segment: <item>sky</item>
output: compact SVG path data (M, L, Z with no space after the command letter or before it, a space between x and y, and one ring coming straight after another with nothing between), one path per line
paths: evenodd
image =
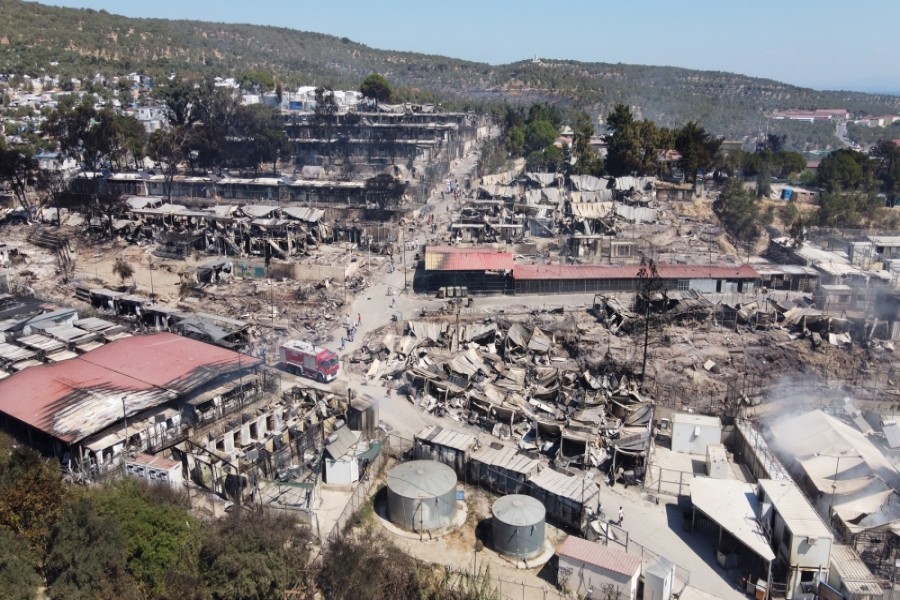
M386 2L360 0L46 0L45 4L101 10L132 17L146 17L270 25L336 35L379 49L419 52L494 64L503 64L534 57L598 62L672 66L739 73L822 90L827 89L900 93L900 0L864 0L860 2L829 0L690 0L686 2L667 0L570 0L563 2L524 0L394 0Z

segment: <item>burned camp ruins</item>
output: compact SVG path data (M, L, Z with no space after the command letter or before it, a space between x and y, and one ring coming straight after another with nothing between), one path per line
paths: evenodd
M190 491L193 510L213 519L236 506L262 506L291 515L309 527L321 548L360 524L360 515L416 558L462 570L489 564L498 582L516 582L525 598L588 596L611 585L625 598L791 598L893 598L900 534L897 341L900 337L899 237L890 232L770 226L758 240L738 239L719 218L724 183L711 178L594 175L528 167L524 159L506 161L501 172L488 172L486 156L504 125L492 115L429 104L375 102L356 92L333 92L324 111L323 88L301 88L271 102L284 143L276 154L241 167L234 157L261 151L252 137L229 134L220 141L233 166L208 166L206 155L157 148L154 159L71 169L59 194L43 198L35 187L24 206L12 189L2 199L0 237L0 426L57 463L73 486L128 475ZM561 127L553 146L568 153L578 142L570 127ZM801 212L814 210L816 191L793 198ZM785 204L777 190L763 199L775 211ZM160 131L177 131L163 118Z

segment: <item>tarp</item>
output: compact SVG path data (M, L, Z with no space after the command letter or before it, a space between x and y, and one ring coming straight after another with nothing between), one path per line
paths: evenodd
M577 191L591 192L606 191L609 185L609 178L600 178L589 175L573 175L570 179L572 184Z
M571 208L573 216L580 218L587 218L596 219L605 218L611 215L615 207L614 202L591 202L589 203L571 203Z

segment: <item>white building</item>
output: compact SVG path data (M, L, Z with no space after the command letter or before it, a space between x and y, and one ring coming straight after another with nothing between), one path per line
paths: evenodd
M820 581L827 581L833 536L803 495L801 491L791 480L759 480L759 498L761 505L761 518L770 535L771 546L776 556L775 565L781 564L786 572L786 599L803 598L817 588Z
M726 479L731 478L731 470L727 458L725 447L721 444L711 444L707 447L706 460L707 476L714 479Z
M643 572L644 583L642 596L643 600L671 600L674 588L675 570L675 564L672 562L662 557L655 557L657 558L648 560Z
M717 417L685 413L674 413L672 417L672 437L671 450L677 452L706 456L708 445L721 443L721 422Z
M361 436L360 432L351 430L345 426L341 426L332 433L328 438L325 450L325 482L331 485L349 485L359 480L359 463L356 455Z
M559 549L558 584L567 590L575 593L580 597L606 598L609 592L615 590L619 595L615 597L625 600L635 600L641 568L641 558L616 549L580 538L569 536Z
M127 475L152 483L165 483L175 488L180 488L183 484L183 476L181 463L163 457L139 453L132 457L127 457L124 462Z

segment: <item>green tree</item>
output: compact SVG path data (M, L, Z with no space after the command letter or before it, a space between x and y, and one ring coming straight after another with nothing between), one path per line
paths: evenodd
M122 152L118 157L124 159L118 168L127 167L129 158L131 159L131 163L136 170L140 169L140 164L147 155L147 134L143 125L134 116L121 115L117 115L117 127L119 134Z
M164 592L167 576L171 573L183 573L194 577L198 572L198 557L205 535L201 524L188 513L186 498L165 485L149 486L133 479L126 478L106 485L96 496L97 513L114 518L124 540L128 571L140 582L147 595L156 596Z
M513 156L521 156L524 151L525 145L525 134L523 128L519 124L508 129L505 139L505 145L508 153Z
M314 111L314 116L316 121L321 124L331 122L338 112L338 106L335 99L333 89L326 86L319 86L314 91L314 100L316 105Z
M309 556L309 535L307 529L301 529L292 518L260 510L248 512L238 512L217 522L213 527L200 552L200 566L207 586L215 600L266 600L280 598L296 583L303 580Z
M548 121L556 131L563 124L564 116L562 112L557 106L553 105L538 103L540 104L533 104L529 109L526 122L530 123L538 121Z
M357 536L345 536L329 543L318 577L318 583L323 595L330 600L403 600L420 597L419 569L414 559L397 548L390 542L377 536L371 529L366 529Z
M714 137L696 122L690 121L681 128L675 131L674 138L675 149L681 154L680 167L689 181L696 181L699 172L710 168L721 145L722 140Z
M783 178L796 177L806 169L806 159L799 152L783 151L776 154L777 166L775 173L776 177Z
M591 140L594 134L593 123L589 115L580 110L575 116L574 123L574 152L575 162L573 169L573 174L600 176L604 174L605 166L602 156L596 153L591 146Z
M39 564L38 553L21 537L7 530L0 529L0 587L3 591L3 597L12 600L35 600L37 593L37 589L43 582L38 569Z
M94 598L108 600L140 600L144 597L138 581L128 571L126 542L115 518L102 512L88 493L67 504L53 530L45 566L49 597L53 600L89 600Z
M822 159L817 172L818 183L828 191L843 190L847 191L860 189L871 186L871 179L874 174L873 164L865 154L850 149L840 149Z
M528 123L525 129L524 136L525 142L524 147L524 151L530 154L535 151L544 149L554 143L558 136L558 131L551 121L547 120L536 120Z
M564 158L563 151L558 147L551 144L545 148L531 152L526 159L526 170L534 172L556 172L560 171Z
M29 190L34 186L40 174L40 169L33 148L28 146L12 148L7 148L0 139L0 182L5 183L12 192L22 208L26 210L30 217L34 208L32 204Z
M234 136L240 140L244 150L240 153L247 165L257 171L261 163L271 163L273 174L277 172L277 161L290 157L290 147L278 111L268 106L260 104L254 104L240 107L236 110Z
M900 195L900 147L892 140L880 140L873 148L870 152L871 156L879 160L877 171L877 175L882 183L882 189L889 199L893 201Z
M54 464L47 462L36 452L21 446L12 447L10 438L0 433L0 525L0 530L5 530L25 540L39 553L43 553L53 525L62 508L66 495L58 468Z
M237 79L241 89L263 92L269 91L275 89L276 85L275 79L269 72L257 70L253 70L242 73Z
M178 173L180 164L188 155L187 151L189 140L190 128L185 125L174 125L164 129L158 129L151 134L148 146L149 155L159 166L162 171L164 188L167 202L171 203L174 178Z
M715 206L716 211L723 226L734 240L739 240L744 244L751 245L759 238L759 229L758 225L760 214L757 198L747 190L739 180L730 178Z
M637 172L640 161L640 150L636 133L634 127L634 119L629 107L623 104L617 104L612 112L607 115L606 121L608 133L606 138L607 146L607 153L605 165L607 172L614 176L630 175Z
M883 200L873 193L856 191L857 192L844 192L840 190L822 192L820 196L820 204L815 214L816 223L821 227L855 228L878 221L884 206Z
M376 103L387 103L391 101L393 93L392 87L386 78L380 74L373 72L364 79L359 89L360 93L366 98L373 99Z
M199 95L193 84L179 79L174 79L154 88L153 95L165 105L169 124L174 126L189 125L198 118L197 105L199 101Z

